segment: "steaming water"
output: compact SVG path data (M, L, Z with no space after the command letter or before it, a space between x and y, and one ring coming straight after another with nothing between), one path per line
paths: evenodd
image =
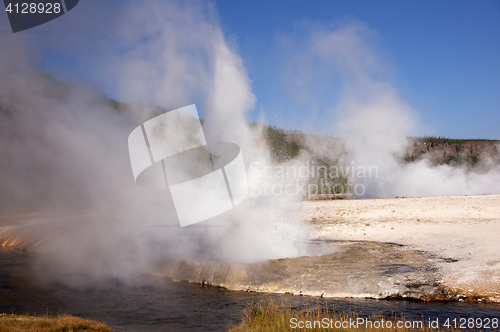
M31 267L38 254L22 252L15 250L0 250L0 312L41 314L48 311L52 313L64 312L79 316L104 322L113 327L118 331L223 331L239 323L241 319L241 312L248 303L261 301L268 298L291 307L301 309L314 307L327 308L334 306L336 311L347 312L355 312L359 315L380 314L389 317L393 313L405 315L406 319L436 318L461 317L500 317L500 308L499 304L463 303L426 303L403 301L381 301L365 299L341 299L337 300L286 295L273 295L230 291L220 288L184 283L177 283L164 279L151 279L138 285L125 285L115 280L108 280L92 287L80 288L71 288L59 283L43 283L35 276Z

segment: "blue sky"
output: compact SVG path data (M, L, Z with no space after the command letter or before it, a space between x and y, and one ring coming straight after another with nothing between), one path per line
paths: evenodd
M419 133L450 137L481 138L500 138L500 1L289 1L250 1L240 2L236 6L234 1L218 0L217 4L223 28L227 34L235 36L240 54L246 63L258 99L256 111L289 104L284 100L275 99L276 90L280 90L275 68L269 58L279 34L299 34L304 25L318 25L332 28L347 21L360 20L379 34L377 44L392 68L393 76L391 80L400 94L420 115L421 129ZM286 117L286 113L275 112L276 117Z
M377 59L380 69L376 74L378 80L390 83L402 100L418 114L418 128L414 133L420 135L431 135L458 138L481 138L500 139L500 1L388 1L322 0L250 1L215 0L215 6L225 37L241 57L246 68L257 100L255 109L249 113L249 120L263 119L268 124L287 128L334 135L329 110L337 104L344 82L336 70L321 70L323 63L307 64L316 68L304 85L291 84L304 74L300 65L311 37L320 32L329 32L353 24L361 25L368 36L363 40ZM45 70L62 79L87 82L111 96L115 96L116 86L94 74L99 69L99 58L103 58L108 37L100 31L108 28L106 15L116 15L120 1L103 1L83 0L73 11L57 20L36 28L31 31L58 31L52 34L31 34L32 39L37 38L42 53L40 62ZM84 29L88 26L87 40L69 40L62 28L72 25ZM58 39L66 41L57 43Z

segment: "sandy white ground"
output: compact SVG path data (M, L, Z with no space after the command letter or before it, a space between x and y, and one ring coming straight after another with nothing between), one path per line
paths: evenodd
M312 237L328 240L354 240L390 242L402 244L412 249L421 250L433 253L440 257L449 258L458 261L451 263L437 263L445 286L451 289L458 289L466 293L500 299L500 195L483 195L479 196L456 196L384 199L367 199L316 201L303 202L299 207L299 211L304 219L310 220L313 227Z

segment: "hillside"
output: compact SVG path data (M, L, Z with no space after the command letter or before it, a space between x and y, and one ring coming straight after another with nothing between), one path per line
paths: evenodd
M451 139L431 137L422 137L418 138L412 138L412 142L408 147L407 153L404 159L409 162L418 160L430 156L434 164L443 164L456 165L465 164L470 166L474 166L480 163L483 159L490 158L498 163L499 159L498 149L500 148L500 140L470 139Z
M428 158L433 165L447 164L452 166L461 165L472 167L479 165L483 161L488 160L494 163L500 163L500 140L474 139L452 139L441 137L409 137L409 143L405 155L400 157L406 162L413 162ZM306 134L297 130L286 130L253 122L250 127L263 126L272 160L277 163L296 158L304 152L321 164L328 164L335 163L345 154L342 139L330 136ZM56 79L40 72L36 72L34 77L38 84L43 87L43 95L50 99L61 101L71 92L73 85ZM102 96L103 100L118 113L134 112L137 108L114 99ZM10 113L15 112L16 106L8 97L3 99L0 94L0 119L8 119ZM161 107L148 105L153 114L160 114L168 110ZM333 153L327 153L335 150L336 157L332 159ZM318 155L318 151L324 151L324 155Z
M487 159L495 163L500 163L500 140L476 139L452 139L441 137L408 137L409 143L403 158L405 162L414 162L425 158L429 158L433 165L446 164L453 166L464 165L471 167L476 166ZM268 141L273 159L276 163L295 158L302 152L308 152L315 156L311 143L325 145L338 148L342 152L342 143L341 139L329 136L305 134L299 131L288 131L274 127L266 127Z

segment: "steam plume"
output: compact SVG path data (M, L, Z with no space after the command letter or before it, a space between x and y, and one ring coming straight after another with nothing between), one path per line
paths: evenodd
M157 106L172 109L196 102L206 110L204 128L208 141L228 141L240 144L246 162L269 163L269 154L258 129L252 130L247 124L246 113L253 108L255 100L249 79L241 59L225 40L214 9L201 3L148 1L141 6L125 4L112 19L106 37L110 42L103 46L96 40L96 54L107 53L96 64L101 70L95 75L116 88L117 96L130 104L124 109L115 110L109 102L95 90L81 85L67 85L30 69L26 48L17 47L14 53L10 45L1 44L0 78L2 178L2 210L14 215L29 212L38 214L31 222L50 239L37 243L37 250L51 254L51 265L65 281L83 282L104 276L132 280L166 257L243 262L298 255L300 251L294 242L305 237L305 233L293 219L289 219L279 197L263 199L251 198L205 227L179 228L169 192L143 190L134 184L127 149L127 138L132 129L158 113ZM90 39L84 30L78 30L73 36L83 41ZM36 53L37 44L26 40L32 51ZM23 69L13 71L12 63Z
M330 99L330 108L326 110L335 129L330 133L341 138L347 155L341 162L347 167L377 167L379 176L368 178L351 178L352 184L361 183L366 189L361 197L429 196L475 194L491 194L500 192L500 165L490 161L488 156L483 156L486 160L483 165L473 172L469 172L465 167L451 167L447 165L433 166L428 158L411 164L403 163L403 157L408 148L407 136L413 136L419 131L418 112L410 107L399 95L396 88L390 83L391 70L389 65L383 61L375 46L379 36L360 22L352 22L335 30L321 29L311 29L307 41L297 41L294 47L305 51L298 54L293 61L298 69L288 75L293 77L294 86L300 87L304 94L316 98L313 87L315 87L314 77L338 77L342 91L337 99ZM312 151L321 150L316 146L309 146ZM338 153L332 150L330 156Z

